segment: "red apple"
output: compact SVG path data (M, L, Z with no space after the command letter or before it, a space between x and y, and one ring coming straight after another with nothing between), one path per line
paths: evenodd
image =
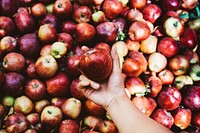
M179 90L174 87L166 86L165 87L164 86L158 95L157 98L157 102L159 106L163 109L170 111L175 109L180 105L182 98L182 96Z
M70 119L66 119L62 121L59 127L59 133L67 133L65 132L70 133L79 133L79 124L75 121Z
M27 66L25 71L28 77L32 79L35 78L39 77L38 76L36 72L35 65L35 63L32 63L28 65Z
M6 16L0 16L0 28L1 26L0 34L0 38L5 37L3 36L11 35L15 28L15 25L14 21L10 18Z
M40 114L38 113L31 113L27 115L26 118L28 120L29 124L32 124L30 125L34 126L39 123L40 123Z
M101 23L96 26L96 36L98 39L99 40L107 43L114 42L116 40L117 34L117 30L118 30L116 26L113 22L103 22Z
M68 16L69 18L72 12L73 8L72 4L70 0L57 0L54 2L53 9L53 14L54 14L59 18L62 20L64 20L68 18Z
M108 120L102 120L99 124L99 131L103 133L117 133L117 128L113 122L114 121Z
M19 6L19 1L17 0L2 0L0 4L1 10L1 14L0 12L1 15L5 15L9 17L11 17L16 13Z
M188 60L189 60L190 64L198 64L200 59L199 60L198 51L193 51L192 49L188 49L186 50L182 53Z
M59 33L58 36L57 40L58 42L62 42L66 44L67 49L68 53L71 49L72 50L73 45L73 41L74 41L72 36L70 34L63 32Z
M142 44L141 45L139 41L133 41L129 39L126 39L125 42L129 51L139 51L140 47Z
M66 73L62 72L58 73L54 76L53 77L46 80L45 83L46 81L47 90L48 94L52 95L53 96L64 96L68 93L68 89L70 84L70 80Z
M47 13L45 16L39 19L40 21L39 22L39 26L46 25L44 24L49 24L57 30L59 29L61 23L59 19L54 15L51 13Z
M27 96L23 95L21 96L16 98L14 104L14 106L13 107L15 112L20 113L26 115L27 115L33 112L34 108L34 105L32 101Z
M51 48L52 44L48 44L43 46L42 47L40 51L40 56L47 55L51 55Z
M0 41L0 50L4 53L10 52L14 52L16 50L17 46L17 39L11 36L4 36Z
M97 48L101 48L107 50L110 54L111 50L111 46L107 43L103 42L100 42L94 45L96 46L93 47Z
M131 95L138 95L141 96L139 95L143 96L142 95L144 96L146 91L146 88L144 82L138 77L132 77L128 78L125 82L125 87L127 88Z
M61 123L63 115L61 109L57 107L53 106L46 106L43 110L40 117L42 125L48 130L48 129L52 129L59 125Z
M146 21L150 21L151 23L155 23L157 19L161 16L162 12L161 8L157 5L155 4L148 4L142 9L141 13L142 11L143 17Z
M65 97L53 97L51 100L51 105L61 108L64 103L65 102L67 98Z
M73 20L77 23L85 23L90 22L92 14L92 13L91 9L87 6L80 6L76 8L75 8L73 12Z
M62 31L62 32L69 33L67 34L74 35L75 31L76 25L73 21L64 21L62 24L62 29L61 27Z
M171 113L164 109L156 109L151 116L152 120L153 119L164 126L170 129L173 125L174 123L174 119Z
M159 41L157 48L157 50L163 54L165 56L169 58L174 56L178 54L179 50L179 45L177 41L173 38L171 37L167 37L167 36L163 38Z
M151 116L154 111L157 107L157 105L156 100L152 97L146 97L149 102L150 105L147 113L147 116Z
M193 9L197 6L198 3L198 0L191 0L193 1L189 0L183 0L181 6L186 9L190 9L188 10Z
M132 9L132 8L128 10L126 14L126 19L131 22L136 21L134 20L139 20L140 21L144 19L143 16L142 12L138 9Z
M27 96L32 100L40 100L45 97L47 91L46 86L41 80L37 79L33 79L29 81L28 82L26 86L25 91L26 96Z
M40 3L36 3L32 5L30 9L31 11L31 15L36 18L40 18L44 17L47 13L47 10L44 4L39 2Z
M173 74L177 76L178 75L182 75L186 73L189 68L189 63L190 65L189 60L184 56L179 54L174 57L170 59L168 64L169 68L173 73Z
M16 113L9 115L5 122L5 127L6 131L10 133L14 132L18 132L21 133L25 131L28 127L28 122L25 116L19 113Z
M181 6L181 0L163 0L162 2L162 6L161 4L163 10L168 10L166 11L171 10L176 10L180 8Z
M200 127L200 112L195 112L197 113L192 114L192 119L191 123L198 127Z
M146 22L137 20L133 22L132 22L130 26L129 27L128 31L128 35L131 40L137 41L141 41L146 39L150 36L151 32L149 27Z
M106 79L110 76L112 69L112 59L110 53L109 54L106 50L95 48L93 48L89 50L82 55L79 61L78 67L80 71L84 74L89 78L96 81L101 81Z
M25 67L25 59L23 55L19 53L15 52L11 52L9 53L8 53L4 56L3 61L3 68L8 71L19 72L21 72Z
M16 14L14 16L14 21L18 30L22 33L25 34L23 33L28 33L33 31L36 25L36 24L32 16L28 10L28 8L26 7L19 7Z
M45 25L41 25L38 30L38 36L41 42L45 44L51 43L55 41L57 38L57 32L55 28L50 24L43 24Z
M0 118L3 118L5 115L5 111L6 111L4 106L1 104L0 105Z
M200 107L200 101L199 103L200 99L200 87L198 86L192 85L188 85L190 86L185 86L184 90L185 90L183 93L183 98L184 96L183 101L184 105L190 109L195 111L199 111Z
M41 56L36 60L35 65L36 72L40 77L45 78L49 78L53 77L56 73L58 69L58 64L54 57L50 55L45 55Z
M140 10L140 9L144 8L147 4L147 0L131 0L129 1L132 8L136 8Z
M91 18L94 23L95 24L99 24L106 21L106 17L104 12L100 10L99 11L92 13Z
M92 100L86 99L84 102L84 107L87 112L92 115L102 116L105 114L105 110L102 108L103 107L93 102Z
M175 125L181 129L182 130L186 129L190 124L192 117L192 113L190 109L182 108L181 107L177 108L174 112L173 110L173 115L172 113L174 120L174 125Z
M61 105L61 109L64 115L71 119L75 119L78 118L79 114L80 115L82 109L80 108L82 108L82 104L80 100L77 99L72 97L73 98L70 98L66 99L62 106Z
M41 99L43 100L36 101L34 104L35 108L34 106L35 110L35 112L41 114L42 111L45 107L50 105L50 102L46 99Z
M73 79L70 85L70 95L77 99L82 100L86 99L86 98L82 91L79 89L78 84L80 80L78 77L74 79Z
M169 70L169 69L165 69L161 71L158 73L158 76L162 82L163 83L161 84L168 85L172 84L174 80L174 76L172 72L172 71Z
M99 129L99 125L102 120L102 118L98 116L88 115L84 117L83 120L83 124L90 129L98 130Z

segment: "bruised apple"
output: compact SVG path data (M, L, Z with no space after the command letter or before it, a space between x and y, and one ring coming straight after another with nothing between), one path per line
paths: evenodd
M101 81L107 79L111 73L112 69L112 59L110 54L105 50L96 48L92 48L84 53L81 57L79 61L78 67L80 71L84 74L90 79L91 79L95 81Z

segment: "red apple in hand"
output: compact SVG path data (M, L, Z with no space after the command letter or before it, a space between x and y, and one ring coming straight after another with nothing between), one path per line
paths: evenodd
M160 92L157 97L157 102L159 106L163 109L165 109L169 111L176 109L180 104L182 99L182 96L179 90L174 87L166 86L160 91Z
M66 119L62 121L59 127L59 133L79 133L79 124L75 121L70 119Z
M112 59L110 53L109 53L105 50L97 48L92 48L84 53L81 57L79 61L78 67L80 71L84 74L90 79L97 81L101 81L106 79L110 76L112 69Z

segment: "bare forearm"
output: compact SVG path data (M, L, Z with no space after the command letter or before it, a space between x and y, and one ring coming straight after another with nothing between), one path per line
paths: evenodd
M170 130L165 127L161 125L157 122L153 120L145 115L135 106L133 104L126 96L121 96L113 101L113 102L109 107L107 110L112 119L116 125L120 133L138 133L144 132L146 133L151 132L153 131L155 133L172 133Z

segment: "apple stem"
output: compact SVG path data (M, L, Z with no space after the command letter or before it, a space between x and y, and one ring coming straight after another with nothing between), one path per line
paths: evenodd
M50 114L52 114L52 112L48 110L47 112Z

